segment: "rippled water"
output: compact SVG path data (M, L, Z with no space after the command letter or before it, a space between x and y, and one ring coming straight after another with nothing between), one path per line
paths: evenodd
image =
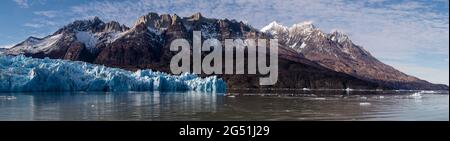
M199 93L195 92L174 93L170 92L137 92L115 93L86 93L82 92L72 93L0 93L0 120L209 120L337 120L440 120L449 121L449 98L448 91L438 92L418 92L408 91L404 92L392 91L375 92L361 91L354 92L338 91L271 91L267 92L241 91L224 94Z

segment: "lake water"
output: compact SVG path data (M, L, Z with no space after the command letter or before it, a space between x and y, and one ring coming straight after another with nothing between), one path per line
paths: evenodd
M334 91L330 90L318 91L291 90L275 91L248 91L238 91L222 94L191 92L128 92L110 93L100 92L44 93L0 93L0 120L86 120L176 120L258 120L366 120L436 120L449 121L449 98L448 91L435 92L395 91Z

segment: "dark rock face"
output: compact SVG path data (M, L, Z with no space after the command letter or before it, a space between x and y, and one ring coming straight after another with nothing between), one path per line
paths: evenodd
M114 43L109 44L100 51L97 57L94 62L98 64L104 64L110 66L125 68L129 69L133 68L142 69L147 68L151 68L152 64L156 64L159 63L160 54L162 45L161 38L153 33L145 32L145 29L133 31L129 33L123 37L118 39Z
M258 38L269 39L275 37L279 38L279 73L278 82L272 86L259 86L259 80L260 74L250 75L220 75L227 83L229 88L297 88L330 89L343 89L347 88L358 89L390 89L403 88L394 83L381 83L370 78L358 77L358 66L353 66L343 63L338 65L335 58L313 58L327 53L322 50L312 49L316 47L325 47L329 50L342 50L342 47L355 48L352 43L343 42L339 44L329 38L334 35L328 35L315 31L310 32L309 28L298 28L298 32L318 35L318 38L306 38L299 36L297 40L307 42L308 47L292 46L295 40L290 40L280 39L278 35L266 34L242 22L225 19L212 19L203 17L199 12L189 17L180 17L176 15L150 13L139 18L135 23L133 27L129 28L114 21L106 23L97 18L81 21L76 21L60 29L53 34L41 39L32 37L4 52L11 55L24 54L28 56L40 58L46 57L53 58L82 61L130 70L145 69L151 69L170 73L169 65L172 57L178 52L169 51L170 43L174 40L180 38L188 39L191 44L193 31L202 31L202 39L215 38L224 41L224 39L235 39ZM409 89L420 89L425 88L424 82L410 84ZM361 49L357 58L364 60L364 56L370 57L369 53ZM445 86L440 87L430 84L430 89L449 89ZM349 56L341 53L336 55L341 59ZM306 51L298 52L299 48ZM363 63L368 61L360 61L356 63ZM405 81L401 77L398 81ZM288 33L278 32L287 35ZM377 73L372 71L368 72Z

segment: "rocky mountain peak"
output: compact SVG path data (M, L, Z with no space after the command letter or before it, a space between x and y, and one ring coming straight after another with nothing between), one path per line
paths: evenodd
M39 38L38 38L36 37L31 36L27 38L27 39L20 43L14 46L23 45L27 46L30 45L30 46L38 43L43 39Z
M202 19L203 17L201 13L199 12L194 14L189 18L195 21L198 21Z
M158 15L157 13L153 13L153 12L146 15L140 17L135 23L134 28L140 27L139 28L145 27L147 29L151 30L155 30L160 31L165 30L171 26L177 25L181 25L184 23L183 22L182 18L175 14L174 15L166 14Z
M263 32L268 33L272 35L276 38L288 38L288 36L298 36L296 37L297 39L299 35L301 39L302 39L312 35L313 33L317 33L318 36L325 36L325 33L321 32L313 23L309 21L297 23L298 24L294 24L290 27L287 27L282 25L275 21L273 21L268 25L264 27L259 31Z
M160 20L159 24L161 25L158 25L162 28L167 28L172 22L172 16L169 14L163 14L161 15L160 16Z
M301 22L293 25L289 28L289 32L292 34L299 34L308 35L312 33L317 30L318 31L319 31L313 24L311 21L307 21L305 22ZM323 34L322 32L318 32L319 34Z
M278 30L287 31L287 27L284 26L280 24L276 21L271 22L269 25L268 25L260 29L262 30L259 31L264 32L270 32L276 30Z
M126 27L128 26L122 25L119 23L115 21L111 21L111 22L106 23L104 28L103 31L105 32L118 31L122 32L127 30L130 28Z
M32 36L29 37L24 41L29 42L35 42L40 40L42 39Z
M54 35L59 34L65 32L85 31L89 31L94 32L102 31L105 23L98 17L93 17L93 18L85 20L77 20L65 26L54 33Z
M308 29L315 29L316 27L313 23L312 21L303 21L305 22L301 22L293 25L291 28L295 28Z
M174 14L173 16L172 14L172 25L181 24L182 23L181 19L178 15Z
M134 26L135 27L139 25L143 24L147 26L155 27L156 23L160 18L158 14L156 13L151 12L138 18L135 23Z
M352 44L352 43L349 37L348 36L348 35L341 31L336 30L334 31L330 34L329 33L329 38L333 41L339 43L348 43Z

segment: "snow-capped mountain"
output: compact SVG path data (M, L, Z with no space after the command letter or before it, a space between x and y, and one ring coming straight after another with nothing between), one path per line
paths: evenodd
M30 56L42 58L43 57L58 58L74 60L91 61L105 45L112 42L121 36L121 33L129 28L116 22L105 23L97 17L87 20L78 20L60 29L51 35L47 36L43 38L31 37L7 50L6 54L16 55L23 54Z
M405 81L401 78L398 82L407 82L391 84L371 78L379 78L388 77L393 80L395 79L378 71L392 71L386 68L364 69L360 67L383 67L387 66L378 61L360 47L353 44L347 36L338 32L330 34L323 33L310 22L305 22L286 27L274 22L264 28L262 32L245 23L235 20L207 18L198 13L188 17L181 17L177 15L149 13L138 18L134 25L130 28L113 21L105 23L97 17L89 20L79 20L69 24L49 36L42 38L31 37L4 52L5 54L14 55L22 54L37 58L48 57L54 59L62 59L82 61L130 70L149 69L165 72L170 72L169 66L171 58L177 53L169 50L171 41L178 38L188 39L192 42L192 31L202 31L202 39L215 38L221 40L228 39L263 38L267 39L275 37L279 39L279 82L270 88L311 88L344 89L348 88L375 89L381 88L392 89L406 88L411 89L443 89L447 88L440 85L433 85L427 82L416 83L412 81ZM261 88L257 75L218 75L225 80L228 88ZM366 73L373 77L367 78L360 75ZM412 87L406 87L413 83L417 84ZM351 63L345 61L356 61Z
M324 33L310 22L305 22L294 25L290 27L286 27L280 24L276 24L272 23L261 29L260 31L273 35L273 37L279 39L280 42L293 49L304 56L308 59L317 62L323 66L336 71L345 73L362 79L395 86L402 89L412 89L421 85L427 85L431 87L433 86L429 83L412 76L403 73L390 66L383 63L374 57L362 47L354 44L347 35L339 31L335 31L331 33Z

